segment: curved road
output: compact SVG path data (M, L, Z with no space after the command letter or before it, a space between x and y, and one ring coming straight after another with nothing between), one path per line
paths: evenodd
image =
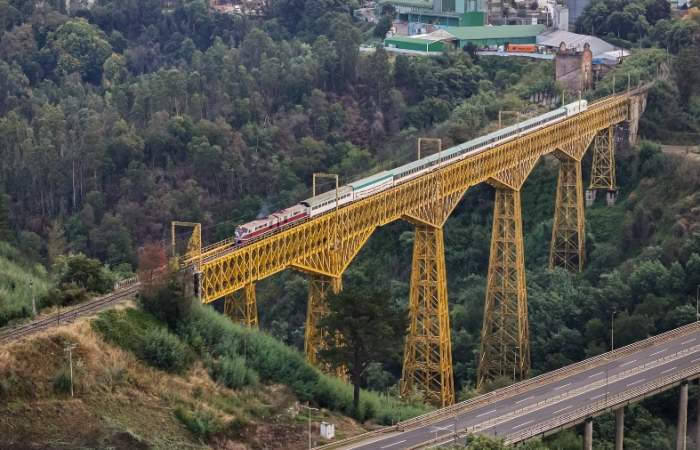
M468 433L482 433L502 437L512 443L579 423L584 419L606 411L616 404L623 404L671 387L683 380L695 378L700 374L700 324L696 323L682 328L590 360L593 364L579 363L570 373L537 383L525 381L518 384L526 386L520 390L517 385L494 392L492 401L480 402L478 397L465 403L465 407L447 416L440 415L433 420L429 417L405 431L371 436L366 440L348 444L339 448L369 450L403 449L423 446L455 439L464 442L463 436ZM557 372L567 373L565 368Z

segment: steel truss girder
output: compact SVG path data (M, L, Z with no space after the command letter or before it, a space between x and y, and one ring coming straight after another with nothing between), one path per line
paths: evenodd
M530 360L528 330L527 296L526 292L520 196L520 190L497 188L495 201L487 287L482 334L480 362L478 370L477 387L481 387L486 382L501 377L513 378L517 380L525 378L529 369Z
M602 189L610 191L617 191L616 178L615 156L614 153L615 148L614 131L614 127L611 126L606 129L601 131L595 135L593 149L591 173L591 177L589 189Z
M477 379L477 387L482 387L484 383L500 377L507 377L519 380L525 378L529 369L530 361L528 327L527 298L525 280L524 251L520 190L539 159L534 158L523 161L513 169L497 175L488 182L496 188L493 221L483 325L481 339L481 348Z
M585 225L583 187L581 170L581 161L563 156L560 160L560 165L557 185L555 211L550 249L549 262L550 268L561 267L574 272L582 271L585 258Z
M254 283L249 283L243 288L225 297L224 314L233 321L242 325L257 329L259 327L258 318L255 287Z
M171 221L171 253L173 258L177 257L176 238L177 234L176 233L177 228L188 228L192 230L190 237L187 242L184 258L185 258L192 263L196 263L201 254L202 244L202 228L200 223L177 221Z
M342 278L338 277L328 277L321 275L312 275L309 280L309 290L307 308L307 314L305 328L305 352L307 361L317 366L327 373L333 373L339 377L344 378L346 374L345 368L338 368L334 371L331 367L319 361L318 353L326 347L326 335L319 326L321 319L326 316L329 312L327 297L330 292L337 294L342 290Z
M417 225L415 229L410 287L409 312L409 326L405 343L403 371L400 387L402 397L408 397L419 391L427 401L443 406L451 405L455 401L451 347L443 232L441 228L428 225Z
M202 253L202 301L210 302L229 294L252 282L265 278L289 267L296 267L310 272L338 277L377 227L404 218L411 218L418 211L436 203L435 186L439 183L442 197L459 196L469 187L485 181L520 165L525 160L534 159L580 142L582 136L593 135L599 130L626 120L628 115L629 96L621 95L591 105L588 110L569 119L523 136L407 182L376 195L361 200L240 248L232 248L230 242Z

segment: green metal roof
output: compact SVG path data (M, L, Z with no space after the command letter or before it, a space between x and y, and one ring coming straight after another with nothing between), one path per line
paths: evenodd
M418 44L425 45L436 42L440 42L442 39L433 39L419 38L404 36L393 36L385 39L384 43L413 43Z
M532 37L544 31L545 25L512 25L490 26L444 27L443 29L459 40L501 39L513 38Z

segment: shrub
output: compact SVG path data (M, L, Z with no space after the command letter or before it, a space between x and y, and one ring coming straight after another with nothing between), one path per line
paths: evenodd
M185 425L185 426L192 434L201 439L207 439L212 435L221 429L221 424L211 412L202 410L194 411L189 410L182 407L175 408L175 415L178 420Z
M171 329L175 329L179 322L183 319L188 316L193 301L186 295L184 285L179 278L179 274L175 273L170 273L161 289L153 290L148 290L141 295L141 304L145 310L158 319L166 323Z
M138 353L143 346L144 341L144 337L149 330L152 330L163 327L160 323L153 319L153 317L141 310L133 309L125 310L111 310L103 312L92 323L92 328L100 334L108 342L118 346L134 353Z
M256 372L247 368L244 358L233 356L225 356L213 364L211 372L213 377L219 382L232 389L239 389L246 386L258 384L258 377Z
M139 356L147 363L157 368L171 372L182 372L189 364L190 359L187 348L175 335L162 328L158 328L149 331L144 335L142 348L139 352Z
M53 382L54 392L64 394L70 393L71 387L71 379L69 370L65 368L61 368L55 376Z
M55 265L55 268L59 274L59 285L69 285L73 284L90 292L103 293L107 293L112 289L114 280L108 270L104 268L99 261L88 257L82 254L72 255L59 257Z
M79 286L73 283L63 283L59 287L50 289L39 301L39 308L54 306L64 307L84 302L84 301L88 300L88 294L85 288Z

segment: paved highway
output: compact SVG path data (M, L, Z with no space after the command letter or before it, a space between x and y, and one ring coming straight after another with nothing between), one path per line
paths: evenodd
M446 439L452 439L457 432L464 434L465 430L504 437L510 437L531 430L531 435L541 434L542 427L554 421L576 423L574 413L582 407L600 405L603 411L607 401L635 392L649 393L668 384L669 377L684 371L697 375L700 371L700 323L685 328L682 333L630 352L622 348L596 364L576 370L565 376L527 387L515 395L505 394L501 399L497 396L489 402L476 405L405 431L381 435L341 448L369 450L403 449Z

